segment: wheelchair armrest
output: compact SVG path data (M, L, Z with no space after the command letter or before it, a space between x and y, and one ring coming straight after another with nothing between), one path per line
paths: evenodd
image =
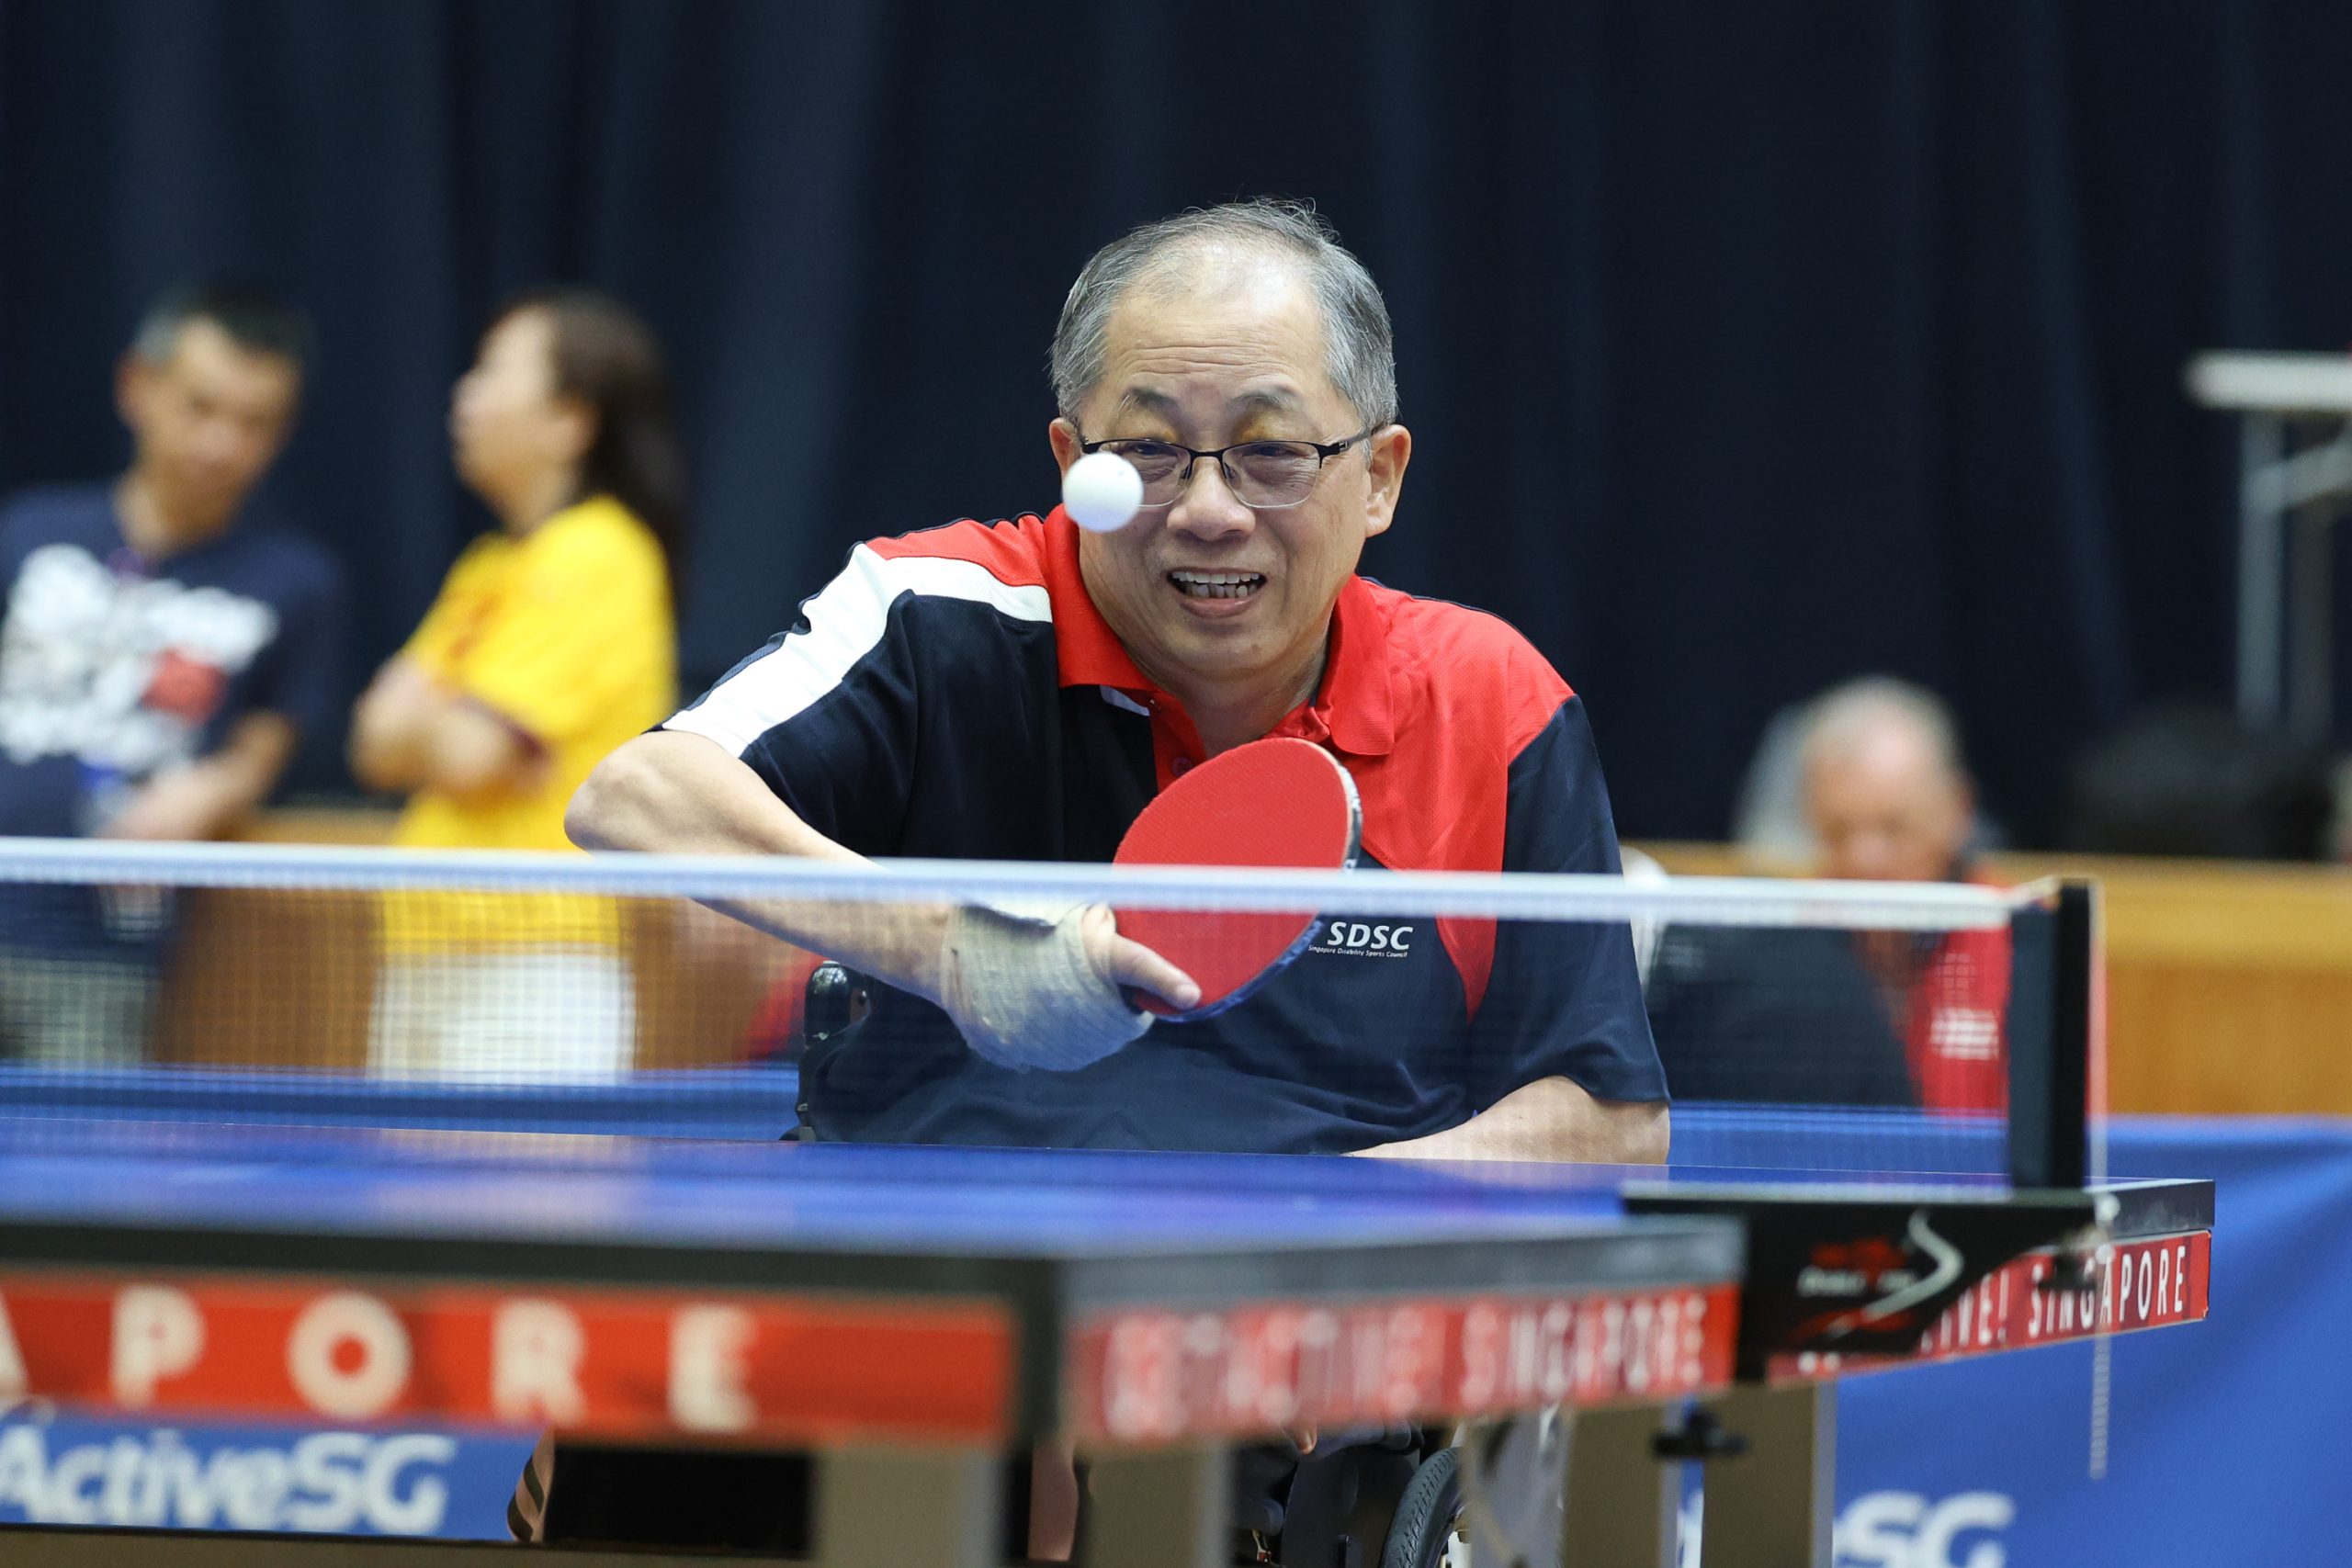
M872 1004L871 984L866 977L836 962L826 961L812 970L805 989L802 1017L802 1053L810 1046L834 1043L845 1040L862 1024L870 1012Z
M805 987L799 1040L794 1054L803 1076L801 1097L796 1108L799 1122L784 1136L788 1141L815 1142L818 1136L811 1122L806 1083L812 1049L844 1044L864 1022L872 1010L871 981L837 962L826 961L813 969Z

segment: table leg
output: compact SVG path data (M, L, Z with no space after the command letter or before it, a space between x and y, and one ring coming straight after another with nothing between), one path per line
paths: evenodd
M1099 1455L1091 1461L1083 1540L1079 1560L1088 1568L1221 1568L1230 1561L1231 1455L1219 1445Z
M1739 1386L1711 1405L1726 1431L1747 1438L1746 1453L1712 1461L1705 1470L1702 1562L1705 1568L1830 1568L1835 1512L1836 1393L1834 1382L1779 1387Z
M973 1450L836 1449L820 1453L814 1476L812 1563L824 1568L869 1568L885 1562L908 1568L992 1568L1001 1561L1002 1466L994 1452Z
M1661 1411L1652 1407L1591 1409L1577 1414L1569 1449L1562 1554L1563 1568L1671 1568L1676 1560L1681 1465L1659 1460L1653 1446L1661 1427Z

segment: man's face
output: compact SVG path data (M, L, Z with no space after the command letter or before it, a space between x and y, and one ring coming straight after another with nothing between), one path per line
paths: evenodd
M1860 880L1939 881L1953 875L1970 829L1973 806L1967 789L1927 741L1892 724L1809 759L1804 775L1807 817L1823 851L1824 875Z
M1236 499L1216 462L1201 461L1175 502L1144 509L1125 529L1080 536L1081 571L1092 599L1147 676L1191 702L1248 697L1269 682L1303 679L1319 656L1333 605L1369 537L1386 529L1393 515L1411 442L1401 426L1391 425L1325 463L1307 499L1292 507L1254 510ZM1363 423L1329 378L1321 315L1294 267L1257 257L1210 257L1169 288L1139 283L1115 306L1108 325L1104 374L1075 420L1054 422L1052 446L1063 469L1078 458L1080 441L1151 437L1205 450L1252 440L1335 441L1357 434ZM1194 572L1246 574L1239 590L1207 588Z
M205 534L233 516L279 453L291 428L300 393L300 370L288 357L244 348L214 322L199 318L184 324L168 356L155 364L131 355L118 376L118 405L133 437L136 468L160 500L166 522L191 534Z

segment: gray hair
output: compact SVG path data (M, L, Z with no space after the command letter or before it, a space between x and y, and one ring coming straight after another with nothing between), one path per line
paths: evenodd
M1849 750L1889 722L1912 729L1955 783L1965 784L1968 777L1951 710L1942 699L1923 686L1891 676L1871 675L1846 682L1814 699L1804 709L1801 754L1807 766L1821 758Z
M1336 232L1306 202L1258 199L1187 211L1136 228L1098 251L1084 266L1066 299L1053 339L1049 366L1059 413L1070 418L1101 379L1105 368L1109 317L1128 288L1149 275L1164 274L1173 257L1217 244L1250 249L1299 263L1324 320L1329 378L1367 425L1376 427L1394 422L1398 412L1392 326L1383 297L1363 263L1340 243Z

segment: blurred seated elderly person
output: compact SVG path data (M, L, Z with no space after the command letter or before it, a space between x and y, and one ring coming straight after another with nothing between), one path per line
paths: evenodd
M1671 1089L1680 1098L1855 1104L1914 1103L1936 1111L1997 1111L2006 1104L2006 1067L2000 1036L2010 965L2003 931L1935 933L1671 930L1661 940L1649 987L1653 1023ZM1838 685L1774 723L1751 770L1743 805L1742 841L1780 861L1804 845L1818 874L1853 881L1984 881L1972 863L1977 823L1974 797L1948 706L1922 686L1872 675Z
M1804 711L1799 748L1802 814L1819 852L1818 874L1838 879L1907 881L1973 880L1968 863L1975 820L1974 792L1962 760L1956 728L1947 705L1925 688L1892 678L1873 675L1844 683L1815 700Z
M1859 881L1991 881L1971 863L1976 804L1949 706L1926 688L1889 677L1872 675L1844 683L1817 698L1807 709L1801 749L1804 814L1821 852L1817 869L1825 876ZM2000 1021L2007 993L2009 959L2005 931L1878 934L1856 939L1856 947L1880 987L1905 1047L1922 1105L1939 1110L1997 1110L2007 1103Z

